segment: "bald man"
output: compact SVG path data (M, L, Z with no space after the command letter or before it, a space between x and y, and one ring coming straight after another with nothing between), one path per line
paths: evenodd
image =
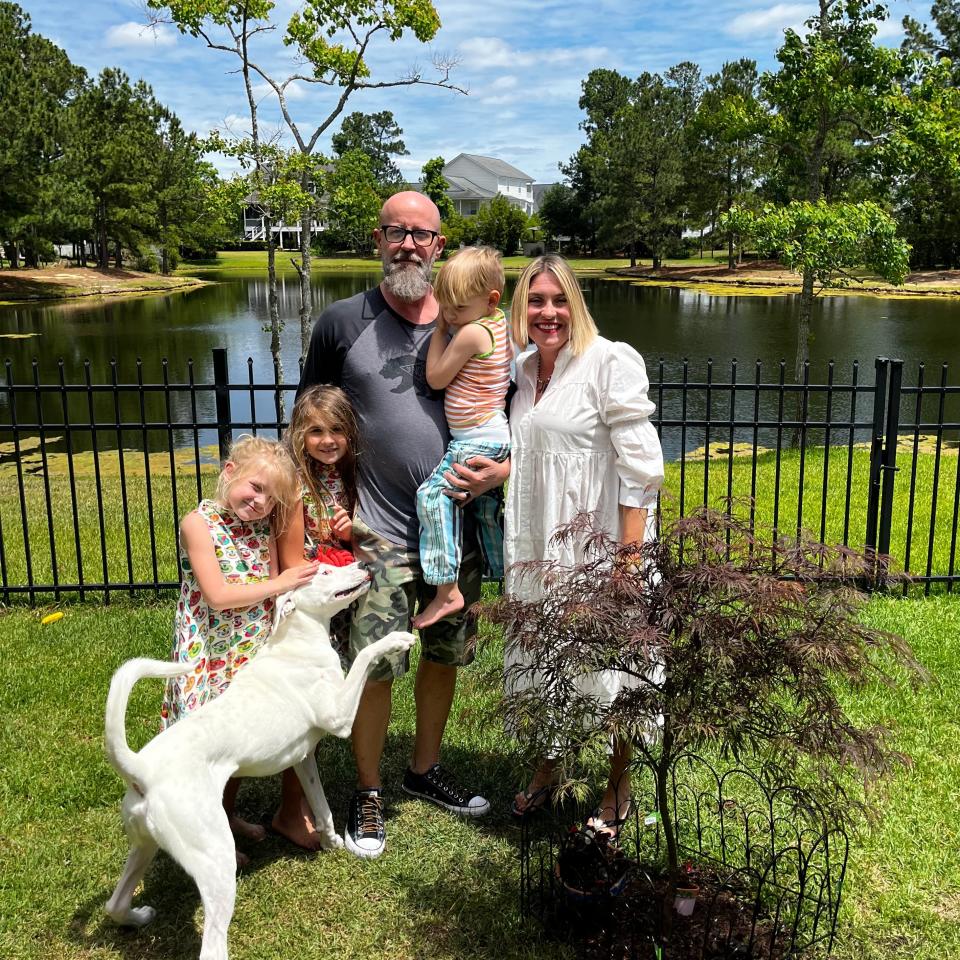
M384 278L377 287L331 305L316 320L298 392L318 382L341 386L352 402L359 422L362 447L358 461L358 506L353 525L354 554L368 564L374 581L353 616L348 657L393 630L410 630L414 614L431 600L435 590L423 581L418 558L419 534L415 492L442 457L449 439L441 391L432 390L425 379L426 355L439 310L431 285L432 265L445 246L438 209L427 196L407 190L387 199L373 235L382 259ZM442 738L454 695L457 669L471 662L475 624L463 612L420 631L421 656L415 684L416 732L412 759L400 789L463 816L481 816L489 811L489 801L461 785L439 762ZM407 661L382 665L367 684L353 728L352 743L358 777L344 836L346 847L359 857L377 857L386 847L380 766L392 702L392 682L409 668ZM457 497L465 503L506 480L510 465L479 457L453 483L463 491ZM464 553L459 582L467 610L480 594L481 560L469 523L464 533Z

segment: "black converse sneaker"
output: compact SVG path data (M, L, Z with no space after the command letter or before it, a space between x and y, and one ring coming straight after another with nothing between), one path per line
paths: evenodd
M402 790L407 794L427 800L461 816L481 816L489 812L490 804L488 800L481 796L469 793L459 786L449 773L436 763L423 774L416 774L408 767L403 779Z
M380 789L356 790L351 798L344 838L346 849L359 858L376 858L384 852L386 836L383 814L383 802Z

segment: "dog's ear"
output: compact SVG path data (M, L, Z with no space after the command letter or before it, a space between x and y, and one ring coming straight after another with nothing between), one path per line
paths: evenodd
M296 608L295 592L291 591L279 595L276 600L274 616L273 630L275 631L283 620L287 618Z

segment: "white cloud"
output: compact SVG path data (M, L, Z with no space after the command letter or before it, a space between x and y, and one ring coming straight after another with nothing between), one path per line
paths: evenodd
M573 63L581 63L589 66L602 60L610 53L604 46L593 46L577 48L552 48L523 51L511 47L501 39L494 37L474 37L462 42L459 49L465 66L480 69L509 68L513 69L530 67L536 64L544 64L555 65Z
M107 31L105 39L108 47L115 48L168 48L174 46L177 42L177 32L172 28L162 24L152 26L131 21L121 24L112 26Z
M732 19L725 29L726 33L733 36L748 37L779 35L788 27L803 33L804 21L812 15L813 11L809 4L801 3L777 3L771 7L740 13Z
M895 39L900 39L903 35L903 28L900 22L891 18L879 23L877 31L876 38L879 41Z

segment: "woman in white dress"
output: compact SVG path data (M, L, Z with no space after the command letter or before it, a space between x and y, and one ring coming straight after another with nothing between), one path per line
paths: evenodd
M505 519L506 593L535 600L539 587L534 578L511 575L510 566L520 561L555 560L572 566L580 559L576 543L558 544L551 539L556 529L584 511L594 512L602 529L623 543L640 542L653 535L655 504L663 477L662 451L656 431L649 419L656 406L647 398L648 381L643 360L631 346L600 337L572 270L563 258L548 253L526 266L515 288L511 312L513 338L519 348L535 347L520 356L517 366L517 388L510 411L512 460ZM630 778L622 776L631 756L629 743L613 742L608 784L595 818L601 827L615 834L631 809ZM525 790L517 794L512 809L516 817L524 817L544 805L554 780L556 759L543 759ZM596 697L610 702L623 682L621 674L610 672L593 676ZM505 657L507 670L517 653L508 640Z

